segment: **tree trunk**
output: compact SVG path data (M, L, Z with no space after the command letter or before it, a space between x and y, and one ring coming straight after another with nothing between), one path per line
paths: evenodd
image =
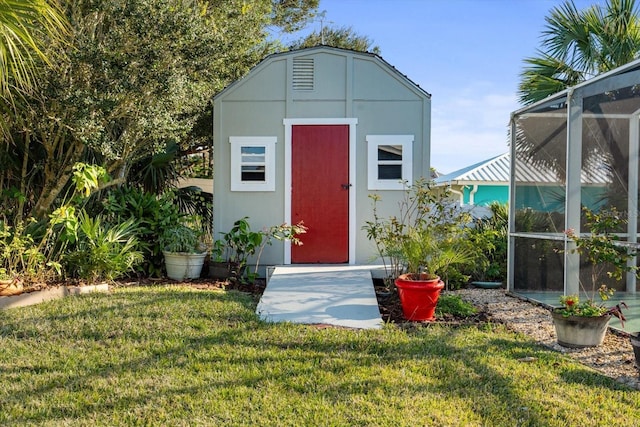
M81 160L85 147L81 142L74 141L65 153L63 153L63 158L60 160L55 159L52 152L48 152L47 161L45 168L44 184L42 192L31 213L35 218L43 218L50 210L52 205L68 183L73 173L73 167L77 162Z

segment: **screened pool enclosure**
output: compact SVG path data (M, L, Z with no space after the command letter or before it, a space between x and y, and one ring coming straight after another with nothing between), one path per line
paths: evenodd
M557 303L557 295L584 293L580 283L589 283L590 266L577 254L571 252L574 244L566 238L564 231L570 229L580 232L587 232L582 206L597 212L613 208L629 219L624 229L618 230L621 243L634 245L638 242L638 182L640 134L640 61L635 61L513 113L511 123L511 149L509 290L517 294L527 295L544 302ZM639 285L631 272L619 282L602 277L606 283L617 290L616 295L635 300Z

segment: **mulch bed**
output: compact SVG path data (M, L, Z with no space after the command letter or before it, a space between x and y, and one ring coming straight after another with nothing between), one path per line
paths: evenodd
M422 322L408 321L404 318L401 306L397 292L385 292L384 288L378 281L374 282L378 304L382 319L386 323L392 323L407 326L412 326L438 324L456 325L486 323L491 320L489 314L480 307L478 307L478 313L469 317L458 317L451 315L438 316L434 322ZM190 286L194 288L206 290L233 290L250 294L258 301L264 292L267 282L263 279L258 279L254 284L250 284L228 281L222 281L211 278L203 278L179 282L173 282L168 279L147 279L130 284L147 285L172 283Z

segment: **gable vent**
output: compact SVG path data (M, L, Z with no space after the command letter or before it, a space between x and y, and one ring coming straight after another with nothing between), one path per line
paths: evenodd
M314 89L314 58L293 58L293 79L292 81L294 90L298 90L305 91Z

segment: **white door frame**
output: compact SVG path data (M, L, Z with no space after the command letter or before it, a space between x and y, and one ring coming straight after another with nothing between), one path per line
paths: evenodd
M292 180L292 127L296 125L349 125L349 185L350 183L348 207L349 211L348 227L349 231L348 242L348 247L349 264L355 264L356 211L356 193L357 189L356 176L356 132L357 118L294 118L290 119L284 118L283 123L285 128L284 149L285 153L284 170L284 186L285 190L284 199L284 222L291 225L291 202ZM284 264L291 264L291 241L285 241L284 246Z

